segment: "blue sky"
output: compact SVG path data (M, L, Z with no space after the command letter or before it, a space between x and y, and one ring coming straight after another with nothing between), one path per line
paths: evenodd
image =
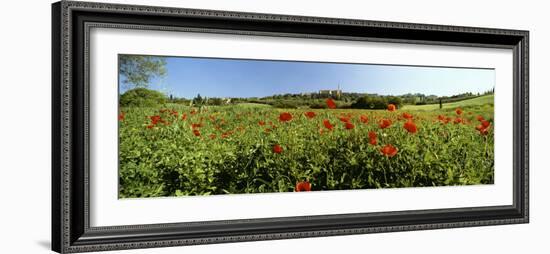
M172 94L177 97L192 98L199 94L204 97L262 97L277 94L311 92L316 92L321 89L337 89L338 85L345 92L374 93L384 95L399 95L409 93L422 93L427 95L448 96L466 92L479 93L492 89L495 85L495 71L491 69L428 67L359 64L351 64L281 61L175 57L167 57L167 75L162 79L153 79L148 88L158 90L168 95ZM127 90L127 86L121 84L121 93Z

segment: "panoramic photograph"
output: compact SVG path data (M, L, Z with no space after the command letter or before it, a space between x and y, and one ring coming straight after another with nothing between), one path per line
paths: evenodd
M137 55L120 54L118 58L119 109L118 114L118 198L134 198L317 191L479 185L494 184L494 103L495 69L421 66L267 60Z

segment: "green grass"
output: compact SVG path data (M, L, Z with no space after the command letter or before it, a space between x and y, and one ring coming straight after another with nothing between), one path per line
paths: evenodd
M235 106L242 108L271 108L272 106L267 104L253 103L240 103Z
M477 105L464 101L460 105L472 105L460 116L449 109L426 111L408 111L418 129L412 132L405 128L406 120L402 115L405 111L346 109L279 109L260 104L248 103L226 106L211 106L199 108L175 104L170 107L121 107L119 122L119 198L283 192L293 192L299 182L309 181L312 191L488 184L493 184L494 166L494 141L492 129L493 110L491 104ZM479 115L490 121L491 126L488 133L482 136L476 128ZM383 151L388 144L398 151L392 156L386 155ZM391 121L391 125L383 128L379 124L382 119ZM439 121L439 115L451 118L446 124ZM281 120L281 113L291 114L291 119ZM460 123L454 122L457 118L465 119ZM314 117L306 116L313 111ZM277 146L283 151L274 151Z
M442 109L445 110L447 109L452 110L456 109L457 107L466 108L475 108L481 106L494 104L494 95L486 95L475 98L456 102L448 103L444 103ZM435 110L439 109L439 104L430 104L428 105L407 105L403 106L402 110L420 110L424 111Z

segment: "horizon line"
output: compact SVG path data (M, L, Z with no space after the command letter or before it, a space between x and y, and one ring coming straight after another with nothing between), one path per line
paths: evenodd
M491 90L484 91L483 93L477 92L466 92L450 95L446 95L442 96L434 94L430 94L416 93L410 92L397 95L393 94L384 94L364 92L346 92L340 89L320 89L316 92L289 93L279 94L275 94L264 96L255 96L241 97L227 96L223 97L215 96L206 96L199 93L196 95L201 95L201 97L210 98L218 98L222 99L233 98L263 98L270 97L278 95L303 95L320 94L320 91L335 91L340 90L343 95L344 93L351 94L372 95L381 96L393 96L398 97L406 95L411 95L420 94L429 97L435 96L436 97L451 97L455 96L469 93L475 95L483 95ZM197 96L191 98L187 97L182 97L169 93L160 90L143 87L137 87L135 88L129 89L124 92L127 92L135 89L142 88L159 92L163 93L166 96L172 96L175 98L192 99ZM121 94L119 88L119 95L125 94L123 93ZM493 94L495 92L490 92Z

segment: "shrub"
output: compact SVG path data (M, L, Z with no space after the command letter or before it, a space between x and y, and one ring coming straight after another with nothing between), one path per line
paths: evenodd
M276 108L290 109L294 109L298 108L298 107L297 103L286 100L284 101L277 101L273 102L272 106Z
M214 105L218 106L223 104L223 100L220 98L211 98L208 100L208 104L210 105Z
M309 107L312 109L325 109L329 107L325 104L327 103L313 103L315 104L311 104Z
M120 96L120 106L125 107L154 107L166 103L166 97L163 93L153 90L142 88L136 88L127 91Z
M402 101L399 97L391 96L381 97L383 96L365 96L360 98L355 102L350 105L351 108L360 109L387 109L388 105L389 104L393 104L397 106L398 109L401 105Z

